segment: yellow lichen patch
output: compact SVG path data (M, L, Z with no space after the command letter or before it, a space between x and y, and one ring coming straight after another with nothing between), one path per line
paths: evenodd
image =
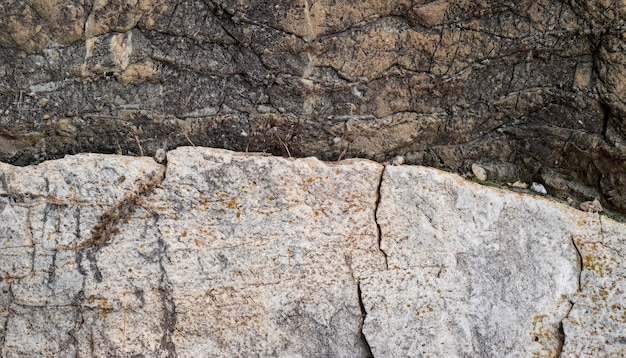
M228 201L227 206L230 209L234 209L238 208L238 204L235 198L232 198Z
M123 84L140 83L149 82L153 83L158 81L157 73L152 62L148 61L143 62L129 65L117 78L118 82Z
M551 357L555 356L554 354L557 350L560 343L558 329L550 322L545 320L548 318L547 314L541 314L533 316L533 331L529 332L531 342L535 342L542 346L541 350L535 350L532 354Z

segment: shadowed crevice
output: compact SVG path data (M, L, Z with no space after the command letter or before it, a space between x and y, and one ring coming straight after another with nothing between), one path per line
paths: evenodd
M358 303L361 314L360 327L360 333L361 339L363 343L367 354L366 357L374 357L371 348L363 331L363 328L367 314L363 302L362 296L362 292L360 282L357 283Z

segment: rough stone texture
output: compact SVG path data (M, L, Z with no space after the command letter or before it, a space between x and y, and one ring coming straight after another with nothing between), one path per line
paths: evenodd
M585 201L600 195L603 206L626 210L626 4L624 0L510 0L448 1L398 0L240 1L224 0L4 0L0 6L0 160L23 165L82 151L152 155L159 147L172 148L191 143L244 151L260 151L328 159L364 157L382 161L402 154L408 164L422 164L467 173L476 160L502 181L533 180L547 184L553 194L569 195Z
M557 206L537 198L484 187L434 169L419 167L399 167L389 166L382 179L380 206L376 212L382 235L381 248L387 255L389 271L380 272L362 283L364 305L368 313L364 331L375 356L397 357L412 356L466 356L489 357L520 356L557 356L563 344L559 323L567 316L578 289L578 256L571 236L581 231L574 220L585 215L564 206ZM390 338L377 332L395 332Z
M181 148L168 154L168 165L164 180L127 210L100 246L70 246L90 239L90 231L111 205L116 206L126 191L136 192L136 182L162 173L163 168L151 160L100 156L80 156L46 163L36 167L18 168L4 165L0 271L3 292L0 307L3 316L0 356L27 355L133 356L141 353L151 356L331 356L356 357L370 354L360 331L363 317L359 302L358 281L362 275L384 268L384 256L378 249L374 214L382 165L363 161L324 164L316 159L292 160L239 154L208 149ZM34 347L29 341L41 340Z
M626 303L623 296L626 291L625 246L626 231L623 225L616 223L601 216L591 215L585 218L580 218L579 224L589 229L573 237L582 256L583 271L581 277L582 292L564 324L564 329L567 339L563 350L564 356L572 357L581 356L594 356L617 357L626 355Z
M626 353L624 338L624 224L532 195L513 193L472 183L458 176L425 167L381 165L364 159L327 163L311 158L297 160L203 148L182 147L168 153L163 166L150 159L89 154L73 156L28 167L0 164L0 357L27 356L262 356L350 357L449 356L618 356Z

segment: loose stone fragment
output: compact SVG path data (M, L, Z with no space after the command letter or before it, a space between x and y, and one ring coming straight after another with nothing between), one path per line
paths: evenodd
M546 195L547 193L547 191L543 185L539 183L535 182L533 182L530 188L532 190L538 193Z
M516 188L524 189L528 188L528 184L524 182L517 181L513 183L507 183L508 186Z
M485 169L481 166L475 163L473 164L472 165L472 171L473 173L476 177L477 178L482 181L486 181L487 179L487 173Z
M164 164L166 160L166 152L164 149L160 148L155 153L155 154L154 158L156 162L160 164Z

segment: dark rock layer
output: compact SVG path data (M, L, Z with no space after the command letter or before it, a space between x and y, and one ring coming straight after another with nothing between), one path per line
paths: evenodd
M626 212L626 8L623 0L458 1L306 0L287 1L71 0L7 0L0 3L0 160L20 166L79 152L150 154L159 149L191 144L245 151L262 151L291 156L316 156L327 161L360 156L383 162L401 154L408 164L422 164L465 173L475 161L483 164L492 180L532 180L544 182L552 194L572 196L581 200L599 196L604 205Z

